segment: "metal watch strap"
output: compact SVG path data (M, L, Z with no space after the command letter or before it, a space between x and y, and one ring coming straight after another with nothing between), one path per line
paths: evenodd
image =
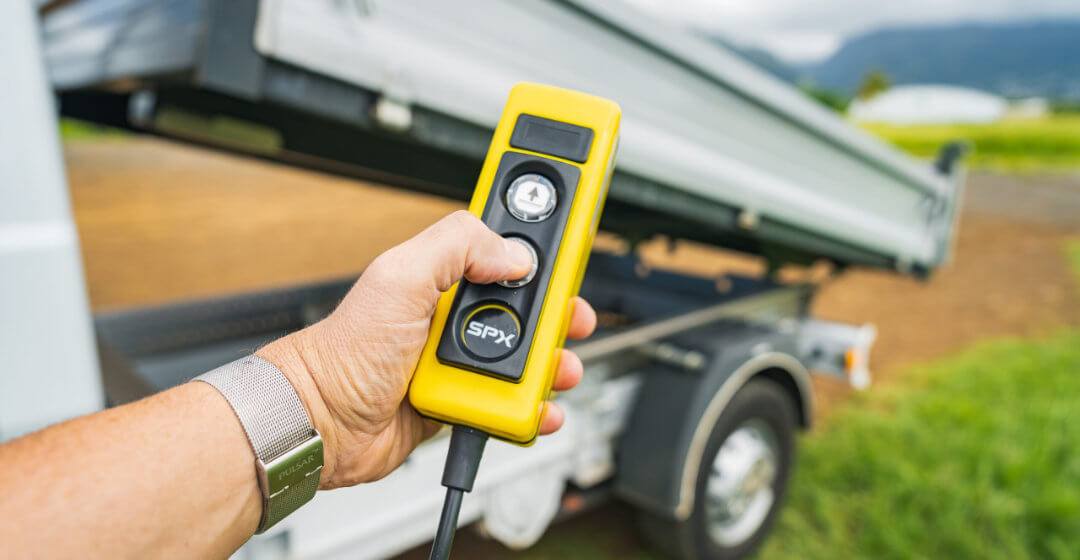
M263 495L263 512L257 532L262 533L310 500L317 492L323 461L323 444L293 386L278 368L260 357L251 355L222 366L195 378L216 388L231 405L247 436L256 456L256 466L259 482Z

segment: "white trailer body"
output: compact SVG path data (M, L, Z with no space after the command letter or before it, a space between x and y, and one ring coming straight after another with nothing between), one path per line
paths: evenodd
M439 2L434 0L340 2L333 0L85 0L53 15L46 23L46 48L52 78L70 114L340 173L372 176L401 186L467 199L507 91L517 80L550 83L612 98L624 108L620 150L603 228L630 236L667 235L769 256L777 261L804 262L820 258L926 276L948 258L959 183L947 159L937 169L913 161L714 43L645 16L618 2L581 0ZM226 118L236 134L230 136L205 125Z

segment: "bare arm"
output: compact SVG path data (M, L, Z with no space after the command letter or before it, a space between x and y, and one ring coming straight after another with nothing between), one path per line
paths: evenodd
M0 544L15 558L49 557L64 558L227 557L252 535L260 520L262 501L255 474L255 458L237 418L223 397L207 383L190 383L127 405L69 421L0 446L0 465L6 467L0 481ZM457 212L378 258L328 319L265 346L257 354L278 366L295 387L325 443L322 490L376 480L392 471L437 426L420 418L404 399L439 294L462 277L478 282L520 278L529 268L529 257L518 244L506 242L469 215ZM554 385L556 390L570 389L582 376L581 362L565 350ZM595 313L581 300L576 301L569 336L586 337L595 326ZM562 411L548 402L541 432L550 433L562 424Z
M254 456L244 434L229 405L210 385L192 382L125 406L76 419L19 439L0 447L0 463L8 466L13 475L0 478L0 496L5 522L0 524L0 541L13 557L99 558L110 557L226 557L254 533L261 513L261 497L254 474Z

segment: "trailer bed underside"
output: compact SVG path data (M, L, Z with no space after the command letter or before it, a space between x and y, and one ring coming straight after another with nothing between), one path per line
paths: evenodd
M190 377L243 356L275 338L321 319L335 307L355 280L345 279L290 288L147 308L99 314L95 320L106 390L111 404L121 404L187 381ZM778 313L787 318L804 315L813 289L806 285L784 286L765 280L732 275L717 281L654 270L642 278L634 258L595 253L581 292L599 312L602 324L597 334L584 343L571 344L588 366L640 349L643 345L724 320L743 320Z

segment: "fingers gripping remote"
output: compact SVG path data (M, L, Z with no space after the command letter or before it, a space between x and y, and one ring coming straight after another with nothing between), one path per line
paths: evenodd
M416 369L409 392L410 403L421 414L447 423L472 427L499 438L520 444L530 444L538 434L543 402L548 398L571 315L570 303L580 287L610 181L618 139L620 108L612 101L576 92L537 84L521 83L513 88L496 129L469 208L496 233L523 244L535 258L532 271L520 280L481 285L463 280L442 295L433 318L430 334Z

